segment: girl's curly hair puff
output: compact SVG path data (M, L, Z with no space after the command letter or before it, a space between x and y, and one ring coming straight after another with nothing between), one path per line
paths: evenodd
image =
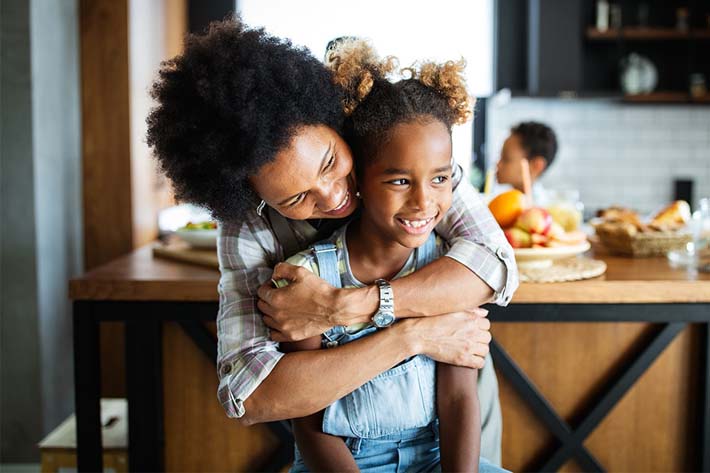
M147 119L148 128L147 139L162 170L171 179L178 199L205 206L220 220L241 219L257 200L247 180L264 165L273 160L277 153L288 146L293 136L301 127L309 125L325 125L341 132L344 118L341 89L332 83L330 72L307 49L294 47L289 41L270 36L262 29L249 29L237 18L211 24L207 34L188 36L183 54L163 63L152 89L152 96L157 103Z
M371 45L366 40L356 39L339 42L330 53L326 64L333 72L334 82L343 89L345 98L343 102L344 109L349 118L346 123L347 137L359 162L365 157L374 156L381 145L388 140L391 130L398 124L420 120L425 121L433 119L439 120L450 130L453 125L466 122L472 115L472 100L467 92L463 75L464 61L451 61L441 64L429 62L402 69L401 73L406 77L392 83L388 78L397 66L397 59L389 56L381 60L375 53Z

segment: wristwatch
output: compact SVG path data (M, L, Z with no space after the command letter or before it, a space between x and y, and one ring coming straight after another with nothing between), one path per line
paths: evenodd
M394 306L394 299L392 287L385 279L378 279L374 282L379 286L380 303L379 308L372 318L372 323L379 328L390 327L395 321Z

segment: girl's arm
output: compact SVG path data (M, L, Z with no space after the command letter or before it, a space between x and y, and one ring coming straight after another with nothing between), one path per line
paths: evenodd
M304 417L293 419L293 431L296 442L305 464L310 471L325 472L355 472L360 471L350 451L341 438L333 435L327 434L322 431L323 410ZM287 343L281 343L281 350L287 353L296 351L317 350L321 348L321 337L317 336L299 342Z
M491 301L500 305L507 305L518 285L517 269L513 251L503 233L480 196L465 179L460 178L460 170L451 208L437 228L437 232L449 243L450 249L444 257L407 276L391 282L394 292L396 316L400 318L428 316L459 311L478 306ZM296 340L309 337L336 325L348 325L369 321L379 306L379 289L375 286L353 289L336 289L307 271L288 264L281 264L275 268L274 277L296 281L284 289L275 289L263 284L259 289L259 309L270 317L264 321L283 336L282 340Z
M481 429L480 409L476 386L479 371L441 363L437 363L437 408L439 419L441 463L442 472L478 472L480 451Z

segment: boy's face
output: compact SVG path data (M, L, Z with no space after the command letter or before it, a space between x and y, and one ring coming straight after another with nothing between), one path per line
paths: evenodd
M379 149L377 156L363 166L363 174L360 178L360 189L363 205L363 223L386 242L396 242L407 248L415 248L424 244L430 233L449 209L452 200L451 163L452 147L450 134L446 126L436 119L425 123L418 122L399 124L392 130L391 139Z
M511 134L504 142L501 152L501 156L496 168L496 180L502 184L509 184L518 189L522 190L523 186L521 160L527 159L526 152L523 147L519 137L515 134Z
M273 161L263 166L250 181L257 194L270 206L286 217L296 220L302 220L314 218L343 218L353 213L357 206L351 150L336 131L327 126L303 126L291 140L290 144L276 155Z

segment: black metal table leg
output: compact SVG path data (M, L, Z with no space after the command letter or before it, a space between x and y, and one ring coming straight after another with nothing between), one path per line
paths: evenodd
M73 330L76 427L77 431L77 471L82 472L94 472L102 470L102 445L100 411L100 357L99 324L92 311L92 306L90 302L77 301L73 303Z
M144 318L135 317L125 323L126 329L125 337L126 349L126 381L128 404L129 432L129 472L155 472L164 470L164 434L163 411L162 358L162 322L148 315ZM136 304L135 311L140 310L140 305Z
M703 369L705 378L704 381L704 392L702 393L703 403L701 413L701 423L703 431L700 436L701 462L701 472L710 472L710 380L710 322L703 325L703 340L704 360L701 362L704 363Z

